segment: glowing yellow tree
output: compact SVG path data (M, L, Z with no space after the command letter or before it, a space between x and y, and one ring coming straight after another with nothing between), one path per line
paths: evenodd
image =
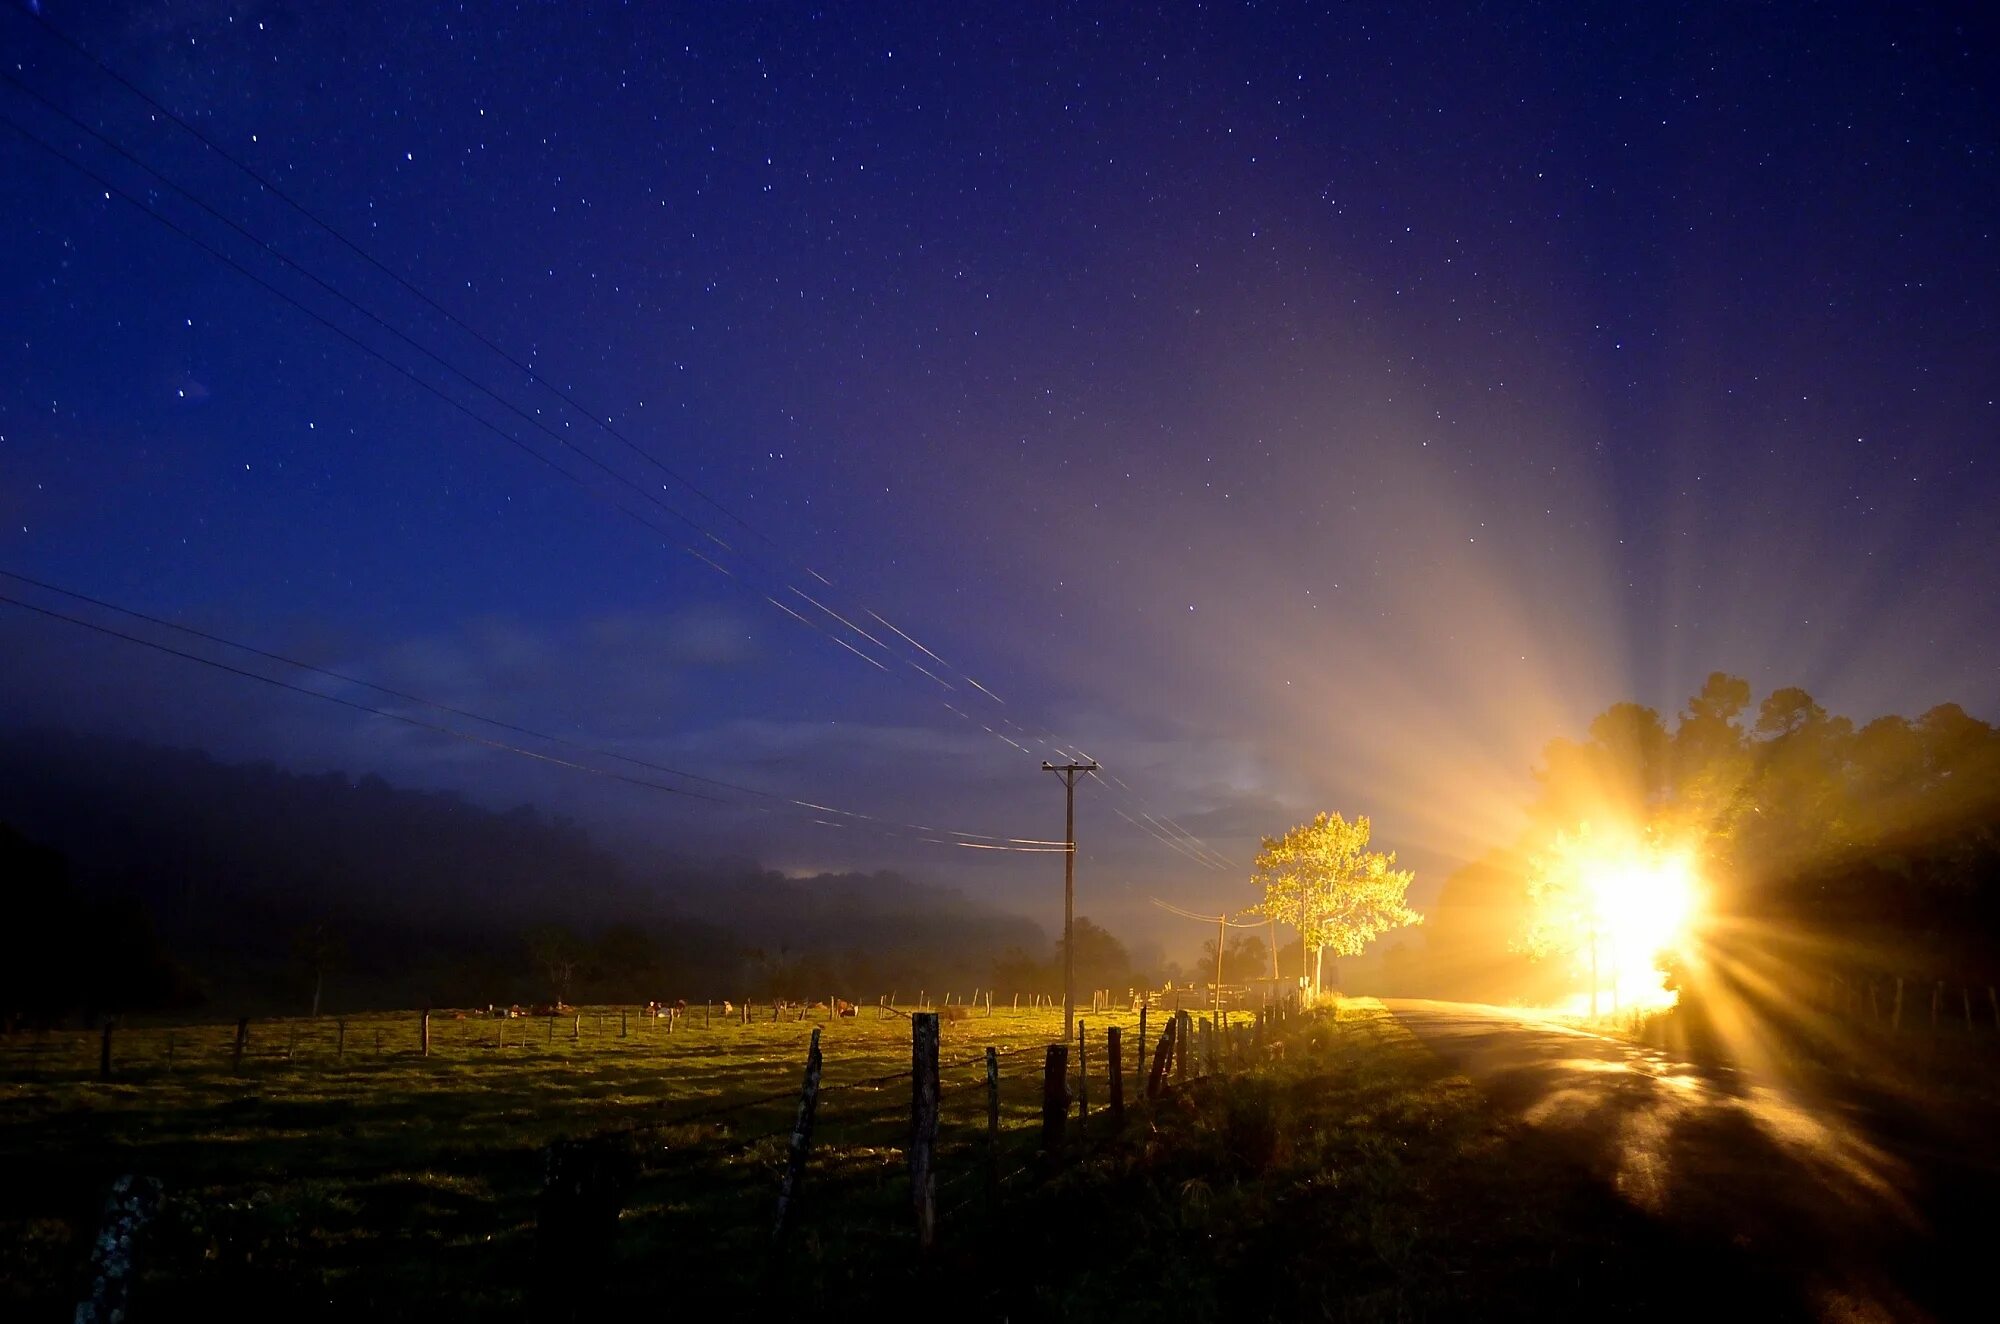
M1338 814L1323 813L1277 837L1266 837L1256 858L1252 881L1263 888L1263 899L1253 910L1297 929L1302 937L1302 976L1312 996L1318 996L1321 956L1330 947L1336 956L1358 955L1373 938L1391 929L1422 922L1422 916L1407 906L1405 899L1414 871L1394 869L1395 853L1367 850L1372 826L1365 815L1349 823Z

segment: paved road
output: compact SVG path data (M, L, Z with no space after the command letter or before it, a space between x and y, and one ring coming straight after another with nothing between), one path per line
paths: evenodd
M1697 1241L1725 1245L1796 1289L1805 1312L1820 1319L1846 1321L2000 1318L1985 1290L1986 1308L1962 1311L1956 1295L1984 1276L1964 1263L1992 1253L1958 1245L1948 1222L1983 1206L1991 1187L1980 1173L1979 1200L1967 1200L1967 1167L1947 1162L1934 1141L1912 1144L1879 1116L1825 1100L1813 1105L1730 1072L1705 1072L1653 1051L1503 1007L1392 1000L1384 1005L1432 1051L1479 1087L1497 1109L1589 1167L1631 1204Z

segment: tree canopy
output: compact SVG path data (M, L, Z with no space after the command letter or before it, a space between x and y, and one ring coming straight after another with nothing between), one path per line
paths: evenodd
M1861 725L1831 712L1802 687L1778 687L1757 703L1744 679L1718 672L1710 675L1671 724L1653 709L1632 703L1614 704L1590 723L1584 740L1556 740L1545 751L1528 835L1513 855L1521 861L1515 939L1521 950L1550 949L1551 935L1577 931L1571 915L1581 894L1546 864L1582 834L1619 836L1685 852L1707 882L1712 948L1740 968L1754 965L1771 981L1776 961L1793 969L1906 971L1989 979L2000 960L2000 731L1953 704L1939 704L1913 719L1889 714Z
M1406 904L1406 892L1414 878L1413 871L1394 869L1395 853L1368 850L1372 827L1366 815L1347 822L1339 813L1323 812L1279 836L1264 838L1254 866L1253 881L1263 888L1263 897L1253 910L1297 929L1314 962L1304 975L1316 992L1318 960L1328 948L1338 955L1358 955L1374 937L1389 930L1422 922L1423 917Z

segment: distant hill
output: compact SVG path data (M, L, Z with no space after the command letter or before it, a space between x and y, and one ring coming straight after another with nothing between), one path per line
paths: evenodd
M584 992L641 996L874 995L896 983L935 985L952 972L970 988L1005 949L1046 943L1036 925L889 872L791 878L751 865L623 860L596 846L579 826L526 807L495 813L448 793L395 788L374 775L298 775L267 763L232 765L193 751L42 730L10 732L0 743L0 823L59 855L79 893L140 907L164 947L219 1004L297 1008L310 981L311 950L330 940L332 997L337 1005L459 1005L545 996L526 939L531 930L565 929L586 947L613 932L619 959L583 960Z

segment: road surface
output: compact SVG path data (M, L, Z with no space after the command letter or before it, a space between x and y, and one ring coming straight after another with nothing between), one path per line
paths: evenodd
M1502 1116L1523 1128L1524 1139L1551 1141L1637 1207L1697 1243L1711 1243L1791 1287L1807 1317L1843 1321L2000 1318L1983 1265L1993 1172L1930 1129L1919 1136L1905 1118L1822 1099L1814 1104L1728 1071L1704 1071L1648 1049L1509 1008L1389 999L1384 1005L1446 1064L1472 1081ZM1694 1283L1660 1286L1690 1299L1691 1313L1728 1314L1717 1302L1702 1308Z

